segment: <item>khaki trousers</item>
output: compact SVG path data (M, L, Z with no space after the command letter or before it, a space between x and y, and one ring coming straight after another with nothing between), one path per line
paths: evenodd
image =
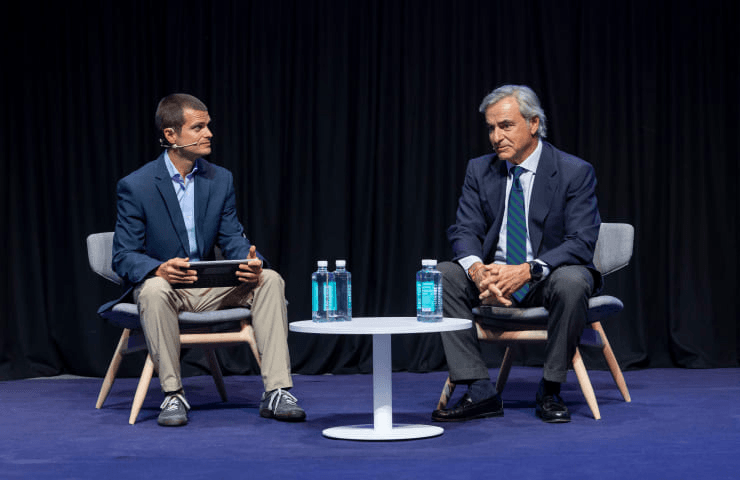
M252 323L261 359L261 370L265 391L270 391L277 388L289 388L293 386L290 369L290 361L287 341L288 329L284 290L284 279L274 270L264 269L256 287L241 285L236 287L175 289L161 277L151 277L140 284L134 291L134 299L137 304L147 345L155 367L158 372L163 392L173 392L182 389L180 362L180 346L178 312L184 311L197 312L210 311L232 307L249 307L252 312Z

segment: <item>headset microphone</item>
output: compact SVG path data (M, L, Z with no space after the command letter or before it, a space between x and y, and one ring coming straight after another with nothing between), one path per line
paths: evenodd
M170 145L166 145L163 139L160 138L160 146L164 148L170 148L177 149L191 146L199 144L197 143L199 142L194 142L190 144L184 145L180 145L174 144Z
M171 148L175 148L175 149L187 147L191 146L196 145L199 143L197 142L193 142L193 143L185 145L181 145L173 144Z

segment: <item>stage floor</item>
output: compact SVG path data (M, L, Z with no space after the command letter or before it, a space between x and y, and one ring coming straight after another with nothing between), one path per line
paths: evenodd
M291 424L260 418L257 412L263 385L259 376L233 376L225 378L229 401L222 404L211 378L203 375L184 379L187 397L192 407L189 426L178 428L162 428L155 423L162 397L155 377L136 426L126 423L137 379L118 379L103 409L94 409L101 378L61 377L0 382L0 479L162 478L260 478L273 477L302 479L363 478L456 479L465 478L632 479L737 478L740 467L740 416L733 402L740 397L740 369L685 370L681 369L652 369L624 373L633 401L625 404L607 371L589 371L603 417L594 421L571 371L562 393L574 417L570 424L546 425L534 416L534 398L541 369L514 366L503 396L505 417L442 425L445 433L435 438L395 442L360 442L323 438L322 429L336 426L372 423L372 375L294 376L294 393L308 414L306 423ZM445 371L421 374L393 373L393 422L432 425L430 417L446 377ZM463 394L462 387L453 396L453 403Z

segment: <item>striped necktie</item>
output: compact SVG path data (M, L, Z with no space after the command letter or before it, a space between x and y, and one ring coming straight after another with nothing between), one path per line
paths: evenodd
M526 170L518 165L512 168L513 180L508 201L506 262L510 265L519 265L526 262L526 253L527 225L525 213L523 189L519 178ZM521 301L529 290L529 284L526 284L511 295L517 302Z

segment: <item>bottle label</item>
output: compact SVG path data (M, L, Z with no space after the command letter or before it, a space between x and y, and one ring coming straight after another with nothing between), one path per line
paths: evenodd
M325 307L325 311L336 311L337 307L336 296L336 281L332 281L328 283L325 299L326 300Z
M420 305L419 305L422 312L433 312L435 308L435 286L433 281L425 281L421 282L419 288L420 290Z
M312 311L317 313L318 309L318 284L315 280L312 283Z
M352 310L352 292L351 281L348 280L347 285L347 312L349 316L351 316Z

